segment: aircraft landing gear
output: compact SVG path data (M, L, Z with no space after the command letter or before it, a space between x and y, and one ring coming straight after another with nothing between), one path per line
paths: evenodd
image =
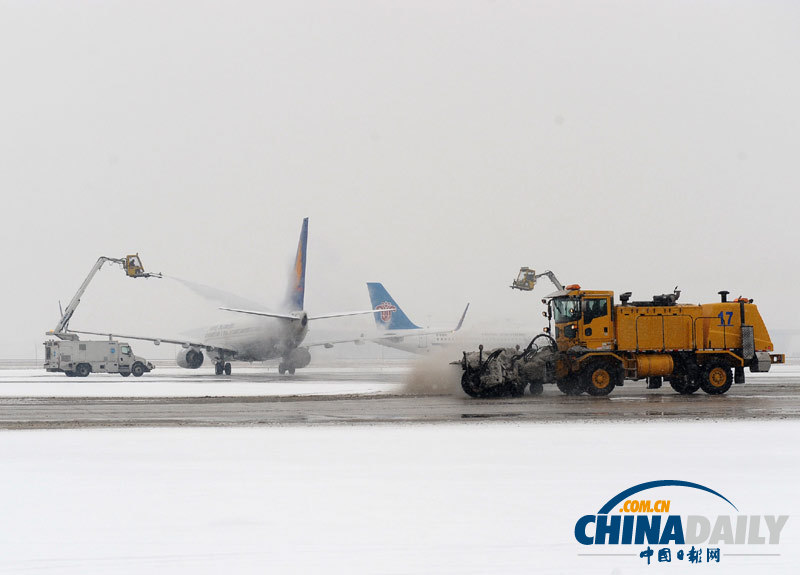
M295 374L295 370L296 368L292 365L287 365L282 362L281 362L278 367L279 374L283 375L287 372L287 370L290 375L294 375Z
M232 370L231 363L219 361L215 363L215 375L222 375L223 373L226 375L231 375Z

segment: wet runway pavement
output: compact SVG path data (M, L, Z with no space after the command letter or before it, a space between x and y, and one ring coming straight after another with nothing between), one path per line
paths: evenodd
M662 420L768 420L800 418L800 380L793 374L770 374L759 375L756 382L735 386L724 396L709 396L701 391L691 396L680 396L667 386L658 390L646 390L643 382L629 382L605 398L564 396L553 386L546 386L543 396L491 400L471 399L460 393L445 395L403 395L395 392L401 388L401 375L385 376L393 391L367 394L289 395L259 395L231 397L0 397L0 429L21 429L161 426L282 426L406 423L415 424L490 421L526 422L578 422Z

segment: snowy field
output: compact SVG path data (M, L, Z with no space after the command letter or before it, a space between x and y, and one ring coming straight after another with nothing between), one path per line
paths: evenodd
M797 573L800 568L800 498L797 491L800 424L792 422L609 424L474 424L433 426L222 429L134 429L0 432L0 488L4 494L0 507L0 573L421 573L680 573ZM637 483L657 479L681 479L711 486L731 498L743 514L790 514L776 557L728 557L724 547L720 564L646 564L638 557L586 557L573 536L574 522L623 489Z
M369 394L394 393L400 389L399 381L411 369L403 365L371 365L366 369L358 364L304 368L293 375L279 375L275 367L234 365L233 376L215 376L212 369L189 370L176 367L158 367L140 378L130 377L124 378L117 374L92 374L86 378L67 378L63 373L49 373L40 368L12 369L0 369L0 397L186 397Z
M254 366L234 364L233 376L214 376L212 368L189 370L174 366L159 366L152 372L138 378L106 374L93 374L86 378L68 378L60 373L49 373L40 368L24 368L0 369L0 397L195 397L372 394L400 393L410 374L429 365L412 361L379 363L353 361L339 362L332 365L313 365L297 371L295 375L279 375L275 366ZM747 373L747 384L772 382L800 383L800 364L775 365L768 374ZM456 376L450 391L462 395ZM435 364L430 367L440 372L450 366Z

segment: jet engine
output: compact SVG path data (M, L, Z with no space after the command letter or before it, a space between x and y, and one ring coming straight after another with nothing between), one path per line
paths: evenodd
M179 350L176 357L177 364L182 368L191 369L197 369L203 364L204 358L202 351L193 348Z

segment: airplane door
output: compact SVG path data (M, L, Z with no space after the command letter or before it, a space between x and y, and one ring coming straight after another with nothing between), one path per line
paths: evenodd
M428 336L426 335L422 335L418 337L418 347L421 348L427 348L428 346Z

